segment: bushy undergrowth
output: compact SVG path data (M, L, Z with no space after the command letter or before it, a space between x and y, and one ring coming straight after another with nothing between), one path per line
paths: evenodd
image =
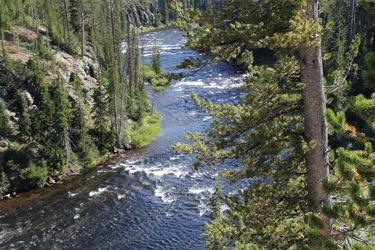
M150 144L152 142L157 138L161 130L161 114L159 113L153 113L153 114L145 116L141 123L134 126L133 127L130 133L131 142L134 146L138 148L143 147Z
M152 84L154 90L159 91L164 91L170 84L173 78L173 75L169 73L163 72L158 73L154 70L152 66L146 63L144 63L143 68L144 79Z

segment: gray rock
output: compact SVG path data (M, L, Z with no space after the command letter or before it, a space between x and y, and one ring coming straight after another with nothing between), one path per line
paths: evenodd
M56 182L52 177L48 177L47 182L47 183L51 184L55 184Z
M31 94L26 90L24 91L23 92L23 93L27 100L29 105L30 106L34 104L34 100Z
M32 105L29 107L29 111L31 112L35 112L38 111L38 107L36 105Z

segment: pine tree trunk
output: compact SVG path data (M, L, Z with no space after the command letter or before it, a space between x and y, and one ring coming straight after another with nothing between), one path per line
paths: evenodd
M323 68L321 46L300 48L301 64L301 76L305 86L303 94L304 104L304 113L305 135L307 141L316 144L306 155L307 171L307 184L309 200L313 211L320 212L322 205L330 205L330 195L322 188L322 181L329 178L328 138L328 134L326 114L326 99L323 78ZM319 0L310 0L309 4L306 8L306 19L313 19L319 21L318 5ZM330 227L330 222L327 218L325 221L327 233L329 233Z

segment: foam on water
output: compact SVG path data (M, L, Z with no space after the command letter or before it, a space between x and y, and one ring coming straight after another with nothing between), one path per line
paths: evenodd
M68 194L69 197L74 197L78 195L80 193L74 193L69 191Z
M123 164L124 169L130 173L130 174L134 174L138 172L142 172L144 171L149 177L152 176L161 177L165 176L170 175L176 176L178 178L182 178L188 175L189 173L185 166L179 164L167 166L156 165L151 167L146 165L129 165Z
M109 187L105 187L101 188L97 188L99 189L96 191L92 191L89 193L89 197L92 197L97 196L105 192L107 192Z
M120 200L124 198L125 198L126 195L124 194L117 194L117 199Z
M154 195L159 198L161 198L162 201L166 203L172 203L176 201L176 196L174 196L171 194L170 193L171 190L165 187L161 186L156 186L155 190L154 191Z
M202 187L194 186L190 188L189 188L188 192L192 194L197 194L208 193L213 194L214 192L214 187Z
M199 215L201 216L208 215L211 210L209 205L209 201L207 200L201 199L199 205L198 204Z

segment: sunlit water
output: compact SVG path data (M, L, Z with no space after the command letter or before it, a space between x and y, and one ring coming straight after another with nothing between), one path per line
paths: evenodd
M101 167L82 176L76 177L64 184L22 195L15 199L0 204L0 248L62 249L194 249L206 249L206 240L203 234L205 222L210 220L210 197L214 194L215 180L219 169L207 169L194 170L192 166L193 160L190 156L178 154L171 150L171 145L184 139L186 132L194 130L203 130L209 128L212 117L197 108L191 98L192 92L219 103L238 102L240 94L239 87L243 81L243 75L234 67L226 63L211 64L199 70L177 70L175 66L188 57L209 58L182 46L186 41L183 33L177 30L171 29L146 34L141 38L145 59L150 61L152 57L152 47L155 42L160 45L162 65L165 70L173 72L183 72L187 78L175 83L164 92L157 93L150 90L150 95L153 101L155 110L162 113L163 118L162 131L157 141L148 147L126 154L108 166ZM240 188L240 184L229 187L224 184L229 193Z

